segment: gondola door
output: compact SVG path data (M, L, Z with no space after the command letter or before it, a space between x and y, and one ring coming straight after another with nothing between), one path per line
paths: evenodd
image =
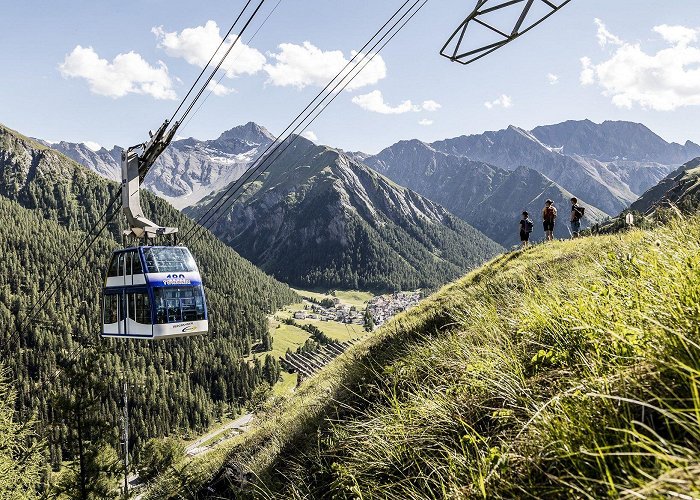
M134 288L125 290L122 301L125 311L125 319L124 324L126 328L126 333L129 337L150 338L153 336L153 327L151 323L151 302L146 288Z
M111 292L105 293L104 297L103 312L103 334L111 336L125 335L126 331L125 324L124 295L123 290L115 290Z

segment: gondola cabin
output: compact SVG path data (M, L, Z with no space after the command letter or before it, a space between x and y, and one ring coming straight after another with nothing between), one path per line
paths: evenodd
M102 337L151 339L178 337L208 333L208 316L203 286L195 261L187 248L178 246L141 246L114 251L107 271L103 293L102 315L103 319Z

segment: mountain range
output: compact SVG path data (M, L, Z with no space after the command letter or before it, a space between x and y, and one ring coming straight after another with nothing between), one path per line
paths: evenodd
M626 122L606 122L598 124L585 120L565 122L528 131L514 126L498 131L437 141L431 144L434 149L451 155L462 156L513 171L518 166L528 166L538 171L568 191L610 215L618 214L646 190L657 183L679 164L695 157L700 153L700 146L690 142L683 146L666 142L643 125ZM603 145L599 145L600 137L606 137ZM644 149L638 144L647 144ZM589 152L585 152L585 143Z
M612 121L597 124L584 119L537 127L529 131L512 125L504 129L426 143L416 140L401 141L374 155L358 152L347 153L327 147L314 151L315 144L299 138L293 150L279 158L261 181L248 187L247 207L235 206L212 230L245 256L282 280L302 285L354 284L376 287L369 274L380 273L384 284L393 287L426 281L426 264L419 266L397 250L397 239L387 240L376 228L401 228L421 250L420 255L433 255L436 248L414 222L462 219L468 229L452 224L442 236L475 228L502 246L518 244L518 221L523 210L530 211L535 221L534 240L543 238L540 212L546 199L553 199L560 212L554 236L568 238L569 199L575 195L587 208L585 224L592 224L619 213L688 160L700 155L700 146L689 141L682 145L666 141L640 123ZM205 212L275 138L261 126L250 123L230 129L214 140L202 141L192 138L174 141L146 178L144 186L194 217ZM81 144L61 143L50 145L109 178L118 178L120 149L93 151ZM394 255L386 261L392 271L367 267L355 275L349 270L359 263L357 256L345 260L349 251L368 260L370 255ZM452 255L439 264L442 278L450 274L445 266L473 261ZM410 220L401 209L405 205L422 216ZM349 243L345 236L351 227L359 236ZM374 238L369 247L359 250L364 237ZM331 222L342 220L345 225L333 226ZM399 268L414 268L409 274ZM371 249L376 242L383 250ZM323 256L313 248L324 248ZM366 166L381 174L377 177Z
M553 200L560 211L554 235L561 238L570 237L568 230L569 201L572 194L534 169L522 166L512 170L507 170L479 161L473 161L463 156L453 155L438 151L428 144L415 140L400 142L365 160L372 167L401 185L408 187L441 204L450 211L505 247L519 243L518 224L522 210L530 211L533 219L539 221L540 213L547 199ZM586 223L594 223L606 217L604 212L592 206L586 211ZM542 239L544 235L543 226L537 223L532 236L536 239Z
M297 136L282 155L260 179L241 187L245 195L242 201L223 211L222 216L210 229L221 239L255 264L285 282L304 287L339 287L374 290L409 289L439 286L502 250L500 246L439 205L412 191L396 184L341 151L316 144ZM183 211L195 220L223 202L224 192L217 192Z
M213 191L220 189L239 178L246 168L275 139L266 129L253 123L231 128L216 139L203 141L192 138L175 140L160 156L145 179L143 186L168 201L178 209L194 204ZM42 141L46 145L58 151L107 178L114 180L121 180L121 159L122 148L115 146L109 150L104 148L94 151L82 143L71 143L67 142L49 143Z

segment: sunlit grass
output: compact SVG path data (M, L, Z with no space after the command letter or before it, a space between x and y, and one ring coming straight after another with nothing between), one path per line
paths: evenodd
M256 483L241 490L233 479L219 485L220 493L262 497L303 498L326 496L362 498L550 498L555 497L700 498L700 218L671 222L666 228L548 244L501 256L398 317L330 365L328 369L304 385L252 432L229 447L227 463L243 466L257 477Z

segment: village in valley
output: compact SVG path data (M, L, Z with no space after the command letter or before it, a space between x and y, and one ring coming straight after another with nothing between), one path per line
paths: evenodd
M349 291L333 291L328 294L299 290L295 291L304 299L299 303L281 308L270 317L270 328L271 340L267 352L278 358L282 366L281 381L272 388L276 394L283 394L291 390L304 379L312 376L333 359L394 316L415 306L423 298L423 292L419 290L374 296L369 292Z
M336 296L328 297L319 301L312 297L305 297L303 308L297 309L292 316L297 320L318 320L322 322L333 321L341 323L359 325L370 331L374 328L380 326L395 315L417 305L422 297L421 289L415 291L403 292L374 296L367 301L364 309L356 304L345 302Z

